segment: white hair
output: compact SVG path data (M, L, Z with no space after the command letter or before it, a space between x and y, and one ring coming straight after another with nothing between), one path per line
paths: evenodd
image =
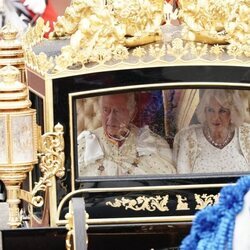
M117 96L126 96L127 98L127 109L128 107L130 117L133 117L134 114L136 109L136 103L137 105L136 101L135 94L134 92L129 92L131 93L124 93L114 94L104 95L110 97L112 97L110 98ZM101 108L102 106L102 98L105 96L101 96L99 99L99 104Z
M199 104L197 107L196 112L197 118L200 123L204 124L206 120L205 115L205 109L209 104L211 98L215 98L216 102L217 100L221 106L230 110L231 121L232 125L236 127L240 126L243 122L245 117L243 104L242 104L240 96L238 90L220 89L206 89L203 94Z

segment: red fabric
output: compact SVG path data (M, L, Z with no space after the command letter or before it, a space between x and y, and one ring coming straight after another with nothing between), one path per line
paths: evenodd
M43 12L42 18L46 21L48 21L52 22L56 21L57 17L57 15L58 15L53 6L51 3L51 1L48 1L48 4L46 8L44 14Z
M51 3L51 1L48 1L48 3L44 13L43 13L42 17L46 23L48 20L50 25L50 31L44 35L46 36L44 37L48 37L49 32L53 31L53 21L54 23L57 19L57 14L54 8Z
M53 30L53 21L54 23L57 19L58 14L57 13L52 4L51 5L51 1L49 0L45 10L43 14L41 16L43 18L45 22L49 21L50 25L51 31ZM38 18L39 16L36 16L36 14L28 9L28 11L29 11L32 18ZM25 0L20 0L20 2L24 3Z

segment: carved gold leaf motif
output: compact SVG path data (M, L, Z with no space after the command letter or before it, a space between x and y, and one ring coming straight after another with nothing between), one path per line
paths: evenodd
M32 200L32 204L39 206L43 206L43 198L39 195L36 194L40 191L45 191L47 187L51 186L51 177L55 176L59 178L63 177L65 172L64 163L65 158L64 153L64 147L63 128L61 124L57 124L55 127L55 132L46 133L42 136L39 147L40 155L40 161L39 165L42 175L39 179L39 181L34 183L35 185L31 193L33 195Z
M102 69L111 66L113 62L118 60L123 62L123 66L130 64L134 66L135 60L129 56L138 58L137 62L141 67L145 64L154 63L156 59L167 65L173 62L191 63L220 61L225 64L235 58L235 63L245 65L249 62L250 52L250 8L248 0L230 1L206 0L202 1L194 0L187 2L183 0L179 0L179 9L174 9L169 3L164 6L162 0L151 1L147 0L133 0L129 1L111 0L107 1L95 0L73 0L70 6L66 8L64 16L58 18L53 32L50 37L58 40L62 38L69 40L69 44L63 47L60 54L50 57L40 53L35 53L34 46L45 40L44 35L48 30L48 23L44 23L43 19L38 19L35 27L30 27L23 38L24 47L27 65L41 74L53 74L67 70L85 70L87 64L91 64L94 70ZM171 21L183 20L180 26L171 25ZM129 52L130 46L135 48ZM152 43L149 47L144 45Z
M109 201L105 203L107 206L116 207L125 207L126 210L130 209L136 211L146 211L144 210L150 211L154 211L158 210L162 212L167 211L169 210L167 206L168 201L169 197L170 196L166 195L162 197L160 196L152 197L140 196L135 199L128 199L124 197L123 196L120 200L116 198L114 202Z
M201 194L203 195L195 194L195 199L197 204L195 208L195 209L199 209L200 210L206 207L206 206L213 205L218 202L219 194L213 195Z

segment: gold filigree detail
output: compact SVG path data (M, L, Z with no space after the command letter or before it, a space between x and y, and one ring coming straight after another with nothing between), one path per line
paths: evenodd
M208 52L208 45L206 44L198 43L196 44L192 43L189 45L191 54L199 57L205 56Z
M36 206L43 206L43 197L35 195L40 191L45 191L47 187L51 186L51 177L55 176L59 178L63 177L65 172L64 163L65 158L64 153L64 145L63 132L63 128L61 124L57 124L55 127L55 132L46 133L43 135L38 149L41 153L39 154L40 160L39 166L42 174L38 182L35 182L35 186L31 192L32 196L32 204Z
M230 55L234 57L238 57L242 55L243 54L243 50L241 46L237 46L233 44L229 44L231 45L228 45L227 50L228 55Z
M210 50L210 53L213 54L218 57L224 53L224 47L220 45L216 44L217 45L212 46Z
M113 54L113 58L116 60L124 60L128 59L129 55L128 49L126 47L122 46L118 46L114 49Z
M167 211L169 211L167 204L169 199L169 195L166 195L162 197L161 196L151 197L142 196L138 197L135 199L128 199L124 197L123 196L120 200L116 198L114 202L109 201L105 203L107 206L116 207L114 208L121 207L125 207L126 210L130 209L136 211L145 211L145 210L149 211L153 211L158 210L162 212Z
M166 49L165 45L160 46L159 44L154 44L156 45L150 45L149 50L149 55L153 57L154 58L158 58L163 57L166 53Z
M37 44L38 43L43 40L44 40L44 34L48 32L49 32L50 28L49 26L49 22L47 22L45 23L43 19L40 17L39 17L36 22L36 25L33 27L29 26L22 40L23 40L23 46L26 47L30 47Z
M144 48L140 47L138 47L134 49L132 53L132 55L136 57L141 58L147 54L147 52Z
M169 54L175 57L180 58L185 55L189 52L188 50L188 46L187 42L186 45L183 40L180 38L176 38L171 42L172 43L167 45L167 54Z
M102 48L98 50L94 50L89 59L90 62L96 62L100 64L104 63L110 60L111 60L113 52L113 50L112 49L108 49Z
M250 45L243 45L242 48L243 52L246 57L250 57Z
M25 57L25 61L28 66L42 75L44 75L55 67L55 65L53 57L49 57L43 52L42 52L37 55L30 49L26 49Z
M44 75L45 73L46 72L50 70L50 69L54 67L53 58L48 58L46 54L42 52L36 57L37 61L37 71L42 74Z
M201 194L203 195L195 194L195 199L197 204L195 208L195 209L199 209L200 210L210 205L213 205L218 202L219 196L219 194L213 195Z
M176 210L190 210L189 205L188 207L187 198L185 197L180 196L182 195L176 195L177 201L177 206Z

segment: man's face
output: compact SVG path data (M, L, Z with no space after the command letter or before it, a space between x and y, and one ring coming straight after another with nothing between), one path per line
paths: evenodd
M121 94L117 94L119 95L115 95L103 96L101 101L102 123L104 129L107 134L117 138L120 138L125 135L127 131L128 125L131 119L131 115L128 108L128 101L129 99L127 95Z

